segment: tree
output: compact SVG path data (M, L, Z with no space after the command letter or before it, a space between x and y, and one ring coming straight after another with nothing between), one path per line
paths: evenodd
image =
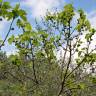
M93 27L92 29L91 26L83 11L84 10L78 10L79 18L78 17L77 22L74 22L74 17L76 13L74 10L74 8L71 4L67 4L69 5L64 6L64 10L61 11L53 14L49 13L46 18L46 19L48 23L48 27L51 26L51 34L53 34L53 36L57 36L55 37L57 39L55 42L57 48L60 47L62 47L64 55L63 56L62 65L61 63L62 69L63 70L62 73L63 73L62 78L61 84L58 95L59 96L62 94L66 94L67 93L63 93L66 91L67 87L73 87L73 89L77 89L79 88L75 86L76 84L76 81L78 82L78 81L81 82L84 78L83 79L84 71L84 67L87 65L93 65L95 61L95 52L96 48L92 49L90 49L90 46L92 41L92 37L95 33L96 31ZM77 79L74 83L75 83L74 87L72 86L74 85L68 86L66 86L66 83L69 82L73 82L77 77ZM84 40L81 40L80 36L84 36L85 39L85 42L83 42ZM82 43L88 44L84 47L82 47ZM72 64L75 68L71 69ZM72 75L74 75L75 79L74 77L72 81ZM79 87L82 86L81 83ZM78 54L77 56L74 54ZM76 56L74 59L74 55ZM80 80L80 81L78 80L79 78ZM56 37L58 37L60 38L57 38ZM77 85L78 86L79 83ZM82 87L81 88L82 90Z
M72 4L65 5L63 10L52 13L48 12L41 25L36 22L36 27L34 31L31 25L27 20L26 16L26 12L24 10L20 9L18 3L13 9L8 2L2 2L2 0L1 1L1 12L0 16L5 19L7 18L7 20L12 20L10 27L6 36L5 35L5 39L1 41L0 49L3 45L4 47L5 42L8 38L8 41L10 44L14 43L18 50L18 54L14 55L10 55L6 61L8 60L8 62L3 61L4 70L3 72L6 78L1 79L4 83L0 82L5 85L6 90L1 86L2 92L0 93L2 96L6 96L6 94L9 96L13 95L24 96L87 96L90 94L90 96L96 95L96 94L95 90L91 91L91 88L96 86L96 76L93 76L94 70L93 66L95 62L96 58L96 48L92 49L90 47L92 40L92 35L93 37L96 31L93 27L92 29L90 23L84 14L83 10L78 10L79 17L75 23L74 21L74 17L76 13ZM11 30L14 30L13 25L14 20L16 20L17 27L21 29L22 33L15 37L13 34L9 39L8 36L9 36ZM58 60L57 56L56 58L56 53L58 52L59 48L62 48L62 52L64 55ZM90 73L85 72L88 67L84 67L89 65L93 68L91 73L91 70ZM84 36L85 40L86 41L81 40L81 36ZM87 43L85 47L82 46L83 43ZM4 94L4 90L7 91ZM88 94L86 92L86 91L90 93Z

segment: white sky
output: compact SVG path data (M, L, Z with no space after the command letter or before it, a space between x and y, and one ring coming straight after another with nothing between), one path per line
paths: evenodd
M63 1L65 0L24 0L24 2L21 2L23 6L28 6L32 9L32 13L33 17L37 17L44 16L46 14L47 10L47 9L51 11L52 11L53 8L57 8L60 7L61 4L66 2Z

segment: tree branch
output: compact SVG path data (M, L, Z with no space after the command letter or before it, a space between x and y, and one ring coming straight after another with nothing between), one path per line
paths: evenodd
M10 33L12 26L13 23L15 19L14 17L11 23L8 31L5 37L5 38L0 46L0 51L1 49L1 48L4 44L6 40Z

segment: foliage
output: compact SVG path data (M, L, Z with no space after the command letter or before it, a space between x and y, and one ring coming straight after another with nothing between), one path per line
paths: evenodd
M88 20L83 10L78 10L79 17L75 23L74 21L74 17L76 14L73 6L70 4L65 5L62 11L57 12L53 13L48 12L41 25L40 26L37 21L35 31L34 29L28 21L26 17L27 14L24 10L20 9L20 5L18 4L13 8L10 4L9 2L4 2L0 0L0 21L1 23L3 19L6 19L11 22L9 29L6 36L5 35L5 39L0 42L0 48L2 48L7 40L10 44L14 43L17 49L18 49L18 53L14 55L6 56L6 54L2 52L0 52L0 96L95 96L96 94L95 90L96 88L96 80L94 64L96 59L96 52L95 54L96 49L90 49L91 44L93 40L92 41L92 36L94 36L96 31L93 27L92 29L90 23ZM21 29L21 33L16 36L13 34L10 38L9 36L10 32L14 30L13 23L16 23L17 27ZM63 51L62 54L65 54L59 58L58 59L56 53L61 50L60 49L61 47ZM89 68L85 66L90 66L91 69L92 67L92 72L86 72L87 68ZM88 43L87 44L86 47L81 48L83 43ZM85 42L84 42L80 37L84 35Z

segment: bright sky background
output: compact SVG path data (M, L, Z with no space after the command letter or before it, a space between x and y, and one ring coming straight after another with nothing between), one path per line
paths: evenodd
M20 3L22 9L23 8L28 14L28 19L30 22L31 23L34 25L34 22L35 18L40 19L41 15L43 17L46 13L47 9L51 11L52 11L57 8L59 9L63 8L64 4L68 3L72 3L76 9L82 8L86 13L88 18L89 19L91 23L94 28L96 27L96 0L6 0L4 1L9 1L13 7L15 5L13 4ZM5 35L7 31L8 25L9 23L4 20L2 21L4 22L0 22L0 36L4 38ZM6 42L6 46L1 49L8 52L7 53L7 54L14 53L16 49L13 47L11 46L13 45L8 45ZM11 34L14 34L14 33L17 34L16 31L13 31L13 33L11 31ZM16 29L14 30L19 30L17 29ZM95 40L96 40L96 39L94 36Z

